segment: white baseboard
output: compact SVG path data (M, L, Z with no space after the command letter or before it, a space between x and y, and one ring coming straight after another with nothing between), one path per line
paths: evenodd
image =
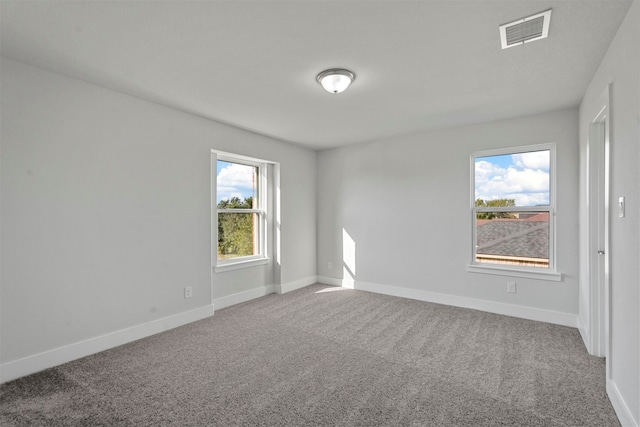
M441 304L484 311L514 317L573 327L577 327L577 315L573 314L490 301L414 289L359 281L355 281L355 289L388 295ZM324 284L336 286L345 286L343 279L319 276L318 281Z
M639 425L638 420L634 419L633 415L625 401L621 395L615 383L611 379L607 379L606 384L606 391L622 427L638 427Z
M578 329L584 344L589 354L593 354L592 351L591 345L590 334L585 324L579 315L577 317L577 327Z
M216 299L213 300L213 304L216 310L224 308L241 303L273 293L282 294L308 286L317 282L317 276L311 276L300 279L280 285L270 285L262 286L246 291L241 292Z
M312 284L317 283L319 277L315 276L310 276L290 282L275 286L275 292L279 294L283 294L289 292L308 286Z
M435 303L458 307L467 308L525 319L573 327L577 327L577 315L536 308L515 305L473 298L463 297L407 288L356 281L355 285L355 289Z
M343 280L341 279L324 276L319 276L318 275L317 280L319 283L328 285L333 286L337 286L342 287L343 285Z
M265 285L267 286L262 286L246 291L241 292L216 299L213 300L213 305L215 308L217 310L241 303L257 298L276 292L276 285Z
M215 313L212 305L202 307L110 333L61 347L23 358L0 365L0 384L90 355L187 324L199 320L209 317Z

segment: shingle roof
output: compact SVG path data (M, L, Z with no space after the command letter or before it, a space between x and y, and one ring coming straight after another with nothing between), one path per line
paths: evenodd
M477 220L477 247L476 252L480 254L549 259L549 225L546 214L539 215L525 219L511 219Z

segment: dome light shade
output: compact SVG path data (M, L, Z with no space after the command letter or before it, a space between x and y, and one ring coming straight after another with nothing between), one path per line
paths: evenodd
M353 72L343 69L329 69L319 73L316 79L323 87L327 92L335 94L340 93L347 89L351 83L355 80L355 75Z

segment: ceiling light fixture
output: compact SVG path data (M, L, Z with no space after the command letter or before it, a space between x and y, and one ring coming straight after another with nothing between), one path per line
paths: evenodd
M343 69L327 69L317 75L316 79L327 92L335 94L340 93L347 89L351 83L355 80L355 74L349 70Z

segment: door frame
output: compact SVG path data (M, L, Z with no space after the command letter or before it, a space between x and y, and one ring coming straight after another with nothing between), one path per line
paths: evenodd
M608 361L610 357L610 321L611 317L610 302L610 247L609 243L610 223L610 106L609 102L611 85L608 85L600 99L598 112L590 122L587 152L588 164L588 198L589 250L588 254L589 264L589 270L590 354L606 358L606 376L610 379L610 365Z

